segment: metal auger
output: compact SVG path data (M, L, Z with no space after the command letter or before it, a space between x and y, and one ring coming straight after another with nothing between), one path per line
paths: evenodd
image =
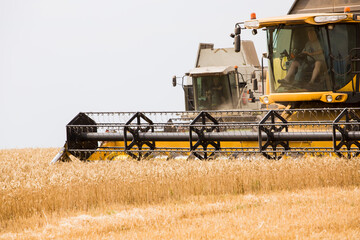
M301 153L320 154L335 153L341 157L351 157L358 156L360 152L360 127L359 108L350 108L346 109L329 109L326 115L323 109L301 109L260 111L213 111L191 112L140 112L80 113L66 126L67 138L65 146L52 162L69 160L68 156L72 155L81 160L111 160L122 155L128 155L138 160L148 157L154 154L191 154L200 159L208 159L216 153L231 155L260 153L269 159L279 159L285 154L297 154ZM257 115L260 121L256 122L245 121L249 115ZM329 119L336 111L340 112L335 119ZM287 110L287 118L282 117ZM316 118L310 118L316 114ZM318 118L324 116L322 120Z

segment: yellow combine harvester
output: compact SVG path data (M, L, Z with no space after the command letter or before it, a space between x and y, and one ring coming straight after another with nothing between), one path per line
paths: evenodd
M267 56L269 61L265 95L260 97L261 102L274 110L208 110L188 112L80 113L67 125L67 140L64 148L52 161L65 160L70 154L83 160L115 159L122 155L126 154L138 159L162 153L169 156L191 154L201 159L207 159L217 153L236 155L240 153L260 153L271 159L277 159L285 154L302 153L326 154L334 153L340 156L354 157L360 154L360 119L358 115L360 99L360 1L340 1L304 0L295 1L287 16L257 19L253 13L250 20L236 24L234 36L236 52L241 52L241 30L251 29L255 35L259 29L267 32L268 51ZM243 121L249 116L257 116L258 121Z

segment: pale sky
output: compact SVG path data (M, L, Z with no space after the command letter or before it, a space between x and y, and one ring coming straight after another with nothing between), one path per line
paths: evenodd
M172 88L171 80L173 75L181 76L194 67L199 42L214 43L216 47L231 47L234 40L228 36L233 31L235 23L249 19L251 12L256 12L258 18L285 15L292 4L293 0L279 0L275 1L261 0L254 1L232 0L184 0L180 1L160 0L135 0L129 1L105 0L0 0L0 148L55 147L62 147L65 141L65 126L78 113L84 111L163 111L184 110L184 97L181 87ZM253 40L259 56L266 51L265 35L261 33L253 37L249 30L242 33L242 39Z

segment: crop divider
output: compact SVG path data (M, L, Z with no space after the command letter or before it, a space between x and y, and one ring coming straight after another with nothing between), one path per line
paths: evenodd
M89 158L93 152L97 150L98 146L98 142L90 140L84 140L80 138L81 133L97 133L97 123L89 117L84 113L80 113L66 126L67 137L67 141L65 145L65 153L68 152L81 160L85 160ZM81 148L84 151L76 151Z

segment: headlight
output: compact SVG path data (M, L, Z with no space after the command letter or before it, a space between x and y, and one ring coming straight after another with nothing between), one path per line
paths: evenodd
M341 15L324 16L318 16L314 17L314 21L317 23L323 23L334 22L348 18L347 17L346 13Z
M327 95L326 98L327 102L332 102L333 100L333 99L332 95Z
M270 103L269 102L269 100L267 96L264 96L263 98L263 102L266 104Z
M244 26L249 29L258 28L260 24L258 20L253 20L251 21L245 21Z

